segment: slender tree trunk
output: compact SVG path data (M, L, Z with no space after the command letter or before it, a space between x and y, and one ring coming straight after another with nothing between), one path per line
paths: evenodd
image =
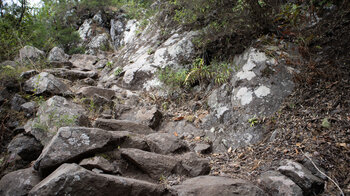
M26 0L22 0L20 1L21 3L21 14L19 19L17 23L17 26L21 26L20 25L23 19L24 15L26 11L26 7L27 9L26 4Z

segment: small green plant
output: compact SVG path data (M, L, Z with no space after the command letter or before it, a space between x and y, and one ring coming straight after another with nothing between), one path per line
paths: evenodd
M108 61L106 64L107 69L108 68L112 68L113 64L113 62L112 61Z
M150 48L147 50L147 54L150 55L154 54L155 53L154 49Z
M119 76L123 71L123 69L118 67L119 68L115 69L114 74L115 76Z
M259 123L259 119L257 117L253 117L253 118L248 119L248 124L249 122L251 127L252 127Z

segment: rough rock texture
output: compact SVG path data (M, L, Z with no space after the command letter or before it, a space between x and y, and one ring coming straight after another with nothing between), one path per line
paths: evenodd
M44 70L47 72L57 77L64 78L69 80L74 81L81 79L90 78L97 78L98 74L94 71L85 71L73 70L62 68L54 68L56 69L52 69Z
M258 181L259 185L263 187L269 191L267 192L273 196L302 196L303 192L301 188L297 185L290 179L280 173L276 171L269 171L260 175L257 181Z
M114 90L107 89L98 87L88 86L90 87L84 87L78 90L77 94L82 96L91 98L92 97L96 94L99 96L106 98L107 100L111 100L115 97L116 93Z
M102 33L104 34L100 34L92 38L90 42L87 46L90 49L87 52L87 54L97 54L97 52L101 50L104 51L108 50L112 48L111 44L109 40L109 35L108 37L107 33Z
M117 146L123 142L127 136L126 134L122 133L110 132L100 129L95 128L75 127L64 127L59 129L58 133L53 137L51 141L44 149L42 153L35 163L35 168L45 175L46 174L56 168L61 164L69 162L76 161L89 155L100 151L104 149L105 150L110 147L114 147Z
M166 190L158 185L138 180L121 177L117 176L97 174L81 167L75 164L64 164L38 184L30 191L29 196L47 195L46 196L63 195L80 196L80 195L89 196L112 196L116 195L135 196L152 196L163 195Z
M163 68L169 66L176 68L180 67L181 62L191 61L194 56L194 46L191 40L198 34L195 32L174 33L167 41L160 45L159 42L161 35L160 31L158 31L151 25L147 26L140 36L137 36L136 32L138 23L134 21L128 21L126 24L125 31L121 34L122 40L120 41L120 45L125 45L117 54L118 58L114 59L115 64L120 65L123 69L124 74L121 83L123 87L131 89L145 89L158 88L161 84L157 78L153 76L157 69L158 68ZM102 78L101 83L110 83L110 77L113 73L111 72Z
M37 95L43 94L58 95L64 95L62 96L72 95L72 93L68 86L60 80L51 74L50 74L46 72L42 72L42 73L32 77L27 81L26 81L24 86L24 90L30 93L33 93Z
M36 117L33 121L29 121L25 126L25 131L33 136L45 146L51 139L56 133L60 127L67 126L89 126L89 121L87 115L87 113L83 107L67 100L66 98L58 96L54 96L41 105L38 110Z
M279 164L281 165L278 169L278 171L288 177L296 183L304 192L304 194L309 195L317 194L322 192L324 188L324 181L323 181L319 178L313 175L312 174L309 170L302 165L298 163L291 160L284 160Z
M140 109L137 113L136 115L136 119L142 123L146 124L147 125L153 129L157 128L160 124L162 119L162 113L158 110L156 106L154 106L150 108L145 107Z
M150 128L147 126L133 122L133 121L122 120L106 119L96 119L93 125L95 127L107 130L114 131L128 131L134 133L143 134L147 134L154 133L154 131Z
M79 165L87 169L91 170L95 168L100 169L107 173L116 173L117 171L113 165L106 159L100 156L96 156L94 157L89 158L82 160L79 164Z
M201 175L205 175L209 174L210 170L209 162L207 159L203 158L200 158L194 153L192 151L181 156L181 164L183 169L184 169L183 173L189 176L194 177Z
M74 67L79 68L83 70L94 70L95 68L95 66L94 66L97 61L98 60L96 56L91 55L79 54L75 54L71 56L70 62L74 64L73 65Z
M122 155L124 158L130 161L143 171L149 175L152 178L156 180L160 179L160 177L164 176L168 176L171 174L176 172L180 166L180 161L174 157L170 156L161 155L144 151L136 149L121 149Z
M16 95L11 99L11 109L16 111L20 111L21 109L21 105L25 103L26 102L25 99L21 98L23 97L18 94L14 94Z
M23 61L22 62L30 60L35 61L40 59L44 57L45 53L42 51L34 47L30 46L26 46L19 50L19 61Z
M64 50L58 47L54 47L49 53L48 57L48 61L53 62L67 62L69 58L69 55L65 54Z
M35 138L21 134L17 136L10 142L10 143L7 148L8 153L12 154L16 154L26 161L32 161L36 159L41 153L43 147Z
M20 106L21 108L20 110L26 113L27 117L32 116L36 111L37 103L33 101L29 102L27 102L23 104Z
M91 38L93 31L91 26L93 21L90 19L86 19L88 20L85 20L83 24L80 27L78 31L79 34L81 39L85 42L86 41Z
M31 70L23 72L22 72L20 76L21 79L28 79L38 74L40 74L35 70Z
M167 154L184 152L189 150L189 149L185 142L181 140L177 137L171 134L167 133L152 133L154 134L147 135L146 138L147 143L149 146L151 151L157 153L166 155Z
M234 148L256 143L261 140L264 134L264 129L258 124L251 125L248 121L255 118L258 120L263 116L268 116L277 111L284 98L290 94L294 88L292 68L288 67L282 62L278 62L271 58L267 57L265 53L261 52L254 48L250 48L240 55L236 56L234 61L238 71L233 74L229 84L224 84L219 88L213 91L208 98L208 102L211 112L204 120L203 127L208 130L206 134L213 141L214 151L224 151L231 147ZM216 128L212 131L209 131L212 127ZM298 58L290 56L291 59Z
M121 149L121 154L126 160L130 161L134 164L144 172L148 174L149 176L155 180L159 180L159 178L173 174L177 174L189 176L193 177L201 175L205 175L210 172L209 161L205 159L198 158L195 153L188 153L184 155L175 157L171 156L157 154L136 149Z
M111 26L110 33L113 43L114 48L117 49L121 46L122 33L124 32L125 28L125 27L124 23L120 20L118 20L112 19L110 23L111 23Z
M212 146L208 144L203 144L199 143L201 144L196 144L195 149L194 147L194 151L197 153L204 154L210 153Z
M32 168L26 168L28 169L23 169L12 172L4 176L0 181L0 195L5 196L27 196L30 190L41 181L41 179L38 173Z
M233 179L225 177L207 176L199 176L201 177L192 178L185 181L180 185L174 186L173 189L174 194L180 196L196 195L205 196L235 196L233 195L242 196L263 196L268 195L259 188L255 186L249 182L239 179Z

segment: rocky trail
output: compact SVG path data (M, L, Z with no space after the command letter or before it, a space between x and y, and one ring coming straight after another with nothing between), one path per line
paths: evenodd
M148 27L138 36L136 32L135 21L112 22L111 36L113 45L126 45L115 53L96 50L99 40L108 41L103 34L88 38L91 34L93 19L87 19L79 30L83 38L90 41L91 54L76 54L68 57L60 48L53 48L47 58L51 67L39 72L35 70L24 72L21 76L25 81L22 90L36 99L31 101L19 94L11 97L11 109L23 112L29 120L23 125L14 125L14 138L8 143L7 148L1 150L3 154L0 185L0 195L104 195L187 195L296 195L316 195L322 193L328 179L318 171L327 172L318 165L316 169L313 164L318 161L312 157L313 162L306 158L303 162L291 159L273 160L273 167L264 168L256 175L239 172L241 165L232 159L241 158L246 155L239 152L241 147L248 147L267 140L273 142L280 132L268 133L263 125L264 118L273 115L280 107L284 99L292 93L296 84L293 79L293 74L300 72L297 67L290 66L289 61L298 62L303 60L291 43L277 43L273 46L264 44L259 40L242 54L235 57L236 67L228 83L218 86L212 85L198 93L200 98L188 102L179 107L175 104L166 102L162 97L164 92L154 73L166 65L179 66L181 62L193 56L194 47L191 41L196 32L173 32L164 42L160 43L160 32ZM35 59L43 55L41 50L27 46L20 51L20 59ZM8 89L2 90L2 98ZM275 53L275 58L267 55ZM254 159L249 164L256 164ZM230 172L224 172L228 167Z

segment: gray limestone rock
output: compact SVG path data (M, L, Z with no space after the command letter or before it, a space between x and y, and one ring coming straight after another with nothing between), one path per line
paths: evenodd
M149 145L151 151L157 153L167 155L165 154L178 153L189 151L189 149L186 143L174 135L173 134L165 133L154 133L146 136L146 140L148 145Z
M111 131L128 131L133 133L142 134L150 134L155 132L149 127L148 126L133 122L133 121L124 120L106 119L96 119L93 125L95 127Z
M78 79L94 78L96 79L98 75L97 72L93 71L85 71L73 70L62 68L56 68L54 69L50 69L44 70L47 72L57 77L64 78L73 81L80 80Z
M8 153L11 154L16 154L21 157L24 161L32 161L36 159L41 153L43 147L40 142L38 142L35 138L21 134L12 139L7 148Z
M60 80L51 74L50 74L46 72L43 72L39 74L30 78L30 79L25 82L24 89L26 92L31 93L38 95L42 94L59 95L67 96L68 95L72 95L72 93L68 86Z
M45 54L44 52L32 46L26 46L19 50L19 61L23 62L26 61L30 60L35 61L40 60L38 59L44 58Z
M199 176L201 177L192 178L185 181L182 184L172 187L172 193L179 196L197 195L204 196L262 196L267 196L267 194L262 190L251 183L247 181L239 179L234 179L225 177L209 176Z
M0 195L7 196L27 196L30 190L41 181L41 179L38 173L32 168L26 168L28 169L23 169L12 172L8 174L1 178L0 183Z
M87 158L82 160L79 164L81 166L87 169L91 170L95 168L103 170L106 173L116 173L117 171L111 163L106 159L100 156L94 156L96 157Z
M64 127L59 129L58 133L53 137L51 141L44 149L42 153L37 160L35 164L34 168L44 175L52 171L58 167L62 164L68 162L77 161L91 154L105 150L109 148L114 148L119 145L124 141L128 134L116 132L110 132L100 129L95 128L75 127Z
M259 184L263 187L265 187L272 196L303 196L303 192L301 188L290 179L280 173L276 171L267 171L259 176L258 180L257 180Z
M315 176L306 168L302 165L298 163L291 160L282 160L280 164L280 167L278 167L278 171L292 180L304 191L304 194L308 195L317 194L323 192L324 188L324 181L323 181L319 178Z
M123 177L101 174L96 173L85 169L75 164L64 164L38 184L30 191L29 196L36 196L43 195L48 196L65 195L78 196L82 195L87 196L113 196L117 195L130 196L157 196L164 195L165 189L158 185L143 181Z
M58 47L54 47L54 49L53 47L49 53L48 58L49 63L50 62L56 62L54 61L61 62L67 62L69 59L69 55L65 54L64 50Z
M36 116L33 120L28 122L25 126L26 132L32 135L39 141L44 145L46 145L56 133L60 127L67 126L89 126L89 120L87 116L87 111L81 106L71 102L66 99L66 98L58 96L54 96L41 105L38 109Z

